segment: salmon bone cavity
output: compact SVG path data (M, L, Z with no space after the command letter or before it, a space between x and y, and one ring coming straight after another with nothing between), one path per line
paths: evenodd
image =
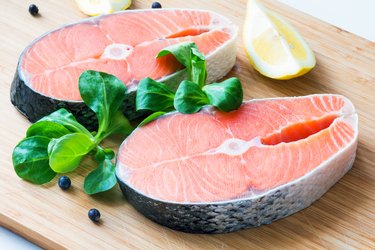
M134 48L131 45L114 43L114 44L109 45L105 48L104 52L101 57L102 58L106 59L119 60L123 60L127 58L132 52Z
M255 137L255 138L249 141L247 141L235 138L228 139L223 142L220 146L214 149L208 151L207 154L216 154L220 153L232 156L235 156L244 154L250 147L257 146L262 146L261 141L259 137Z

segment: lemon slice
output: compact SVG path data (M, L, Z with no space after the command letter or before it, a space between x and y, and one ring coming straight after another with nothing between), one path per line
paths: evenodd
M91 16L95 16L103 14L107 14L126 9L132 4L131 0L75 0L80 10L84 13Z
M282 17L264 7L256 0L248 0L247 11L243 34L245 48L251 63L257 71L266 76L276 79L290 79L304 74L311 70L316 64L315 57L311 49L296 29L286 22Z

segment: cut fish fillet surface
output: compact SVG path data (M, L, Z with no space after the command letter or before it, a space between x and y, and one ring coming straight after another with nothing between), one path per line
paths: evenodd
M190 115L171 113L135 130L123 143L119 150L116 169L119 180L142 195L158 200L172 202L214 202L253 197L292 183L297 183L313 176L322 170L340 176L349 169L353 161L340 164L343 160L354 159L358 133L357 114L351 102L343 96L326 94L301 97L266 99L247 101L236 111L225 113L208 108L198 113Z
M173 44L188 41L195 42L199 48L207 57L209 81L214 81L224 76L234 64L236 55L235 44L235 39L237 35L237 28L226 18L213 12L200 10L171 9L156 10L126 11L115 14L93 18L82 22L66 26L42 36L27 48L21 57L19 64L22 77L31 89L43 95L61 100L82 101L78 89L78 78L84 70L94 70L101 71L115 75L121 79L130 90L134 90L141 79L148 77L158 80L162 80L172 76L177 71L181 70L181 65L171 56L156 59L157 53L163 48ZM214 63L210 58L216 58Z

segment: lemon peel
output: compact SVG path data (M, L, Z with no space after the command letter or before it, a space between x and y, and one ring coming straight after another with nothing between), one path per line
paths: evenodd
M249 59L254 68L262 74L268 77L282 80L289 79L300 76L307 73L315 66L316 62L314 54L310 47L296 29L292 26L279 15L267 9L256 0L249 0L248 2L243 34L244 46Z

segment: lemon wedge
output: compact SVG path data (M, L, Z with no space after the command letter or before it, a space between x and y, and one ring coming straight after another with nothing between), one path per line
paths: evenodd
M126 9L131 5L132 1L130 0L75 0L80 10L87 15L91 16L95 16L103 14L107 14Z
M257 71L268 77L276 79L290 79L304 74L311 70L316 64L314 53L296 29L289 24L280 16L264 7L256 0L249 0L248 2L243 34L244 46L251 63Z

